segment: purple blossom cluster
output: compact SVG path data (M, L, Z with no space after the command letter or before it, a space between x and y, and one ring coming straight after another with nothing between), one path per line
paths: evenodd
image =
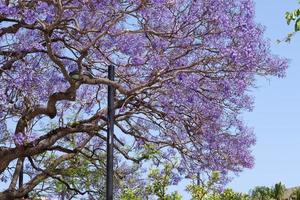
M18 19L23 18L25 23L29 24L33 24L40 20L50 23L54 20L55 13L55 9L53 5L47 3L42 1L38 1L37 3L33 2L33 3L29 8L25 7L23 7L20 5L8 4L10 5L5 5L6 3L5 1L1 1L0 6L0 13L5 16L14 17L12 18Z
M35 140L38 137L33 133L19 133L15 134L12 138L12 139L16 145L26 145L31 142Z

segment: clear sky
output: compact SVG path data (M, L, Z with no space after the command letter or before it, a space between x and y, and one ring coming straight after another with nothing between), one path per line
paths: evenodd
M255 167L250 170L246 170L233 180L230 186L236 190L246 192L251 188L258 185L263 185L270 186L281 180L287 187L300 186L300 89L300 34L296 34L291 43L276 44L276 40L282 38L294 28L292 26L288 27L285 22L284 15L286 11L294 10L298 5L296 0L255 0L256 6L256 21L266 26L266 32L265 36L270 39L272 46L272 52L279 55L290 59L290 66L285 79L258 80L257 85L260 87L252 92L255 97L255 108L253 112L245 114L244 118L248 125L254 128L257 139L257 144L253 149L253 153L255 157Z

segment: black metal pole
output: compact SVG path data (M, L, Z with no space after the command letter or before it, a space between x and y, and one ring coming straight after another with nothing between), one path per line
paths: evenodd
M113 145L114 125L114 119L115 111L114 104L115 88L110 85L108 87L108 102L107 131L107 167L106 171L107 171L106 192L106 200L113 200ZM112 81L114 81L115 68L113 65L109 65L111 66L108 66L108 79Z
M23 182L24 170L23 172L24 168L24 160L22 157L21 162L21 167L19 175L19 189L23 186Z
M21 161L21 166L19 174L19 189L23 187L23 184L24 180L23 182L24 178L24 166L25 158L22 158ZM29 196L28 192L27 194L24 195L24 198L28 198Z
M24 166L25 158L22 158L21 161L21 168L19 174L19 189L23 187L23 184L24 180L23 182L24 178ZM27 192L24 196L24 198L29 198L29 194Z
M197 175L197 185L200 186L200 172L198 172Z

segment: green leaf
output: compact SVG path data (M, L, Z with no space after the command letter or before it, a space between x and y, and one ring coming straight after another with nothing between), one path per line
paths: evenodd
M299 31L300 29L300 18L298 18L295 23L295 31Z
M290 25L291 21L293 20L293 16L290 12L286 12L285 15L286 20L288 25Z

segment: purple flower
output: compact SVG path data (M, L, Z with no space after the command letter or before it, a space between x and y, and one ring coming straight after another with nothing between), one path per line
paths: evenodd
M37 18L37 13L35 11L31 10L25 10L24 12L25 22L29 24L31 24L35 23L35 22Z
M124 113L126 109L125 106L123 106L119 109L119 113Z
M22 133L18 133L13 136L13 140L15 141L15 144L20 145L25 145L35 140L36 139L36 135L32 133L28 133L26 134Z
M13 140L14 140L16 144L21 145L22 145L26 142L26 138L28 138L22 133L18 133L13 136Z
M171 185L178 185L178 184L181 180L182 178L178 175L179 174L173 173L171 179Z
M145 62L145 60L141 57L136 56L132 58L132 64L136 66L139 66L144 64Z

